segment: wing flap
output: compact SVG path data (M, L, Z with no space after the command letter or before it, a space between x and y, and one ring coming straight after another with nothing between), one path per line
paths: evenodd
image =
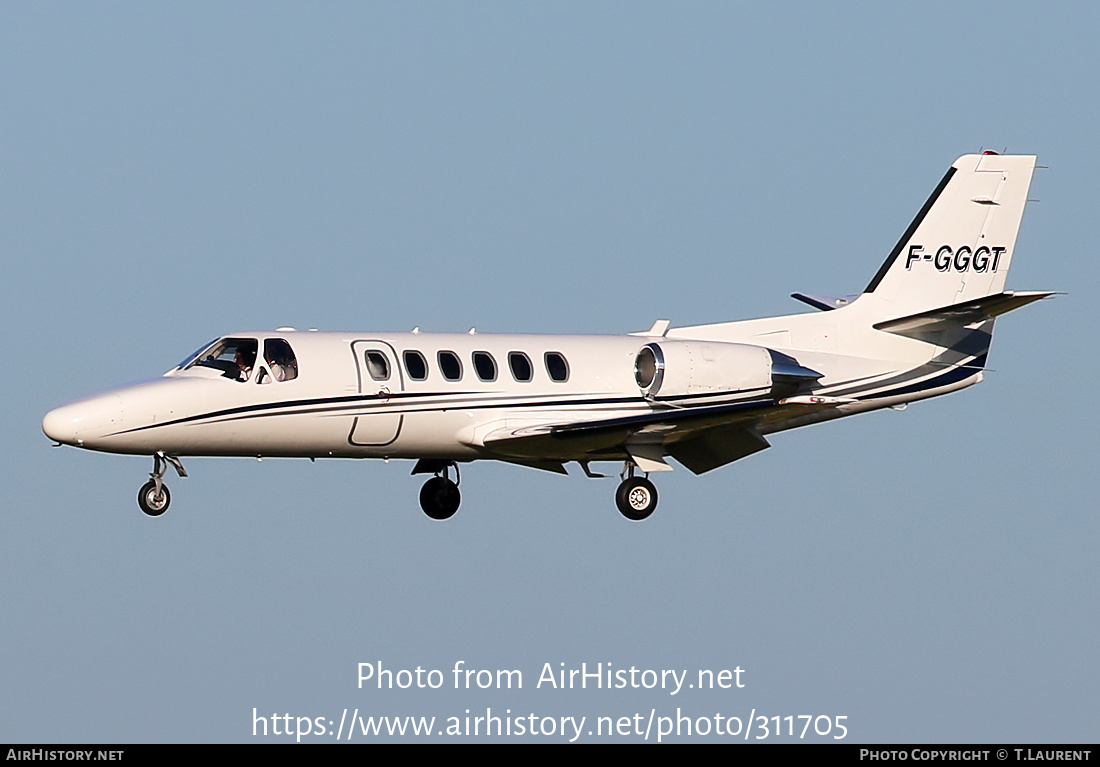
M529 459L512 458L506 459L506 462L531 468L562 474L568 474L568 473L561 461Z
M770 444L754 427L736 425L708 429L691 438L673 443L668 447L669 453L673 458L697 475L704 473L768 448Z

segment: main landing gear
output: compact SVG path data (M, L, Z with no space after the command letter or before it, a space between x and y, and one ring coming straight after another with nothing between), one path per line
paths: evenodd
M650 516L656 507L658 499L656 487L647 477L634 477L635 465L632 461L627 461L622 475L623 479L616 491L616 503L619 510L626 518L635 521L643 520Z
M145 514L155 517L161 515L169 508L171 497L168 487L163 484L163 476L169 464L174 468L179 477L186 477L187 473L178 457L165 455L163 451L159 451L153 456L154 464L153 470L150 474L151 479L140 488L137 498L138 505Z
M458 485L460 480L458 465L455 461L436 459L419 459L411 474L435 474L422 487L419 498L423 511L433 520L447 520L457 512L461 499ZM616 503L619 510L627 519L638 521L648 518L657 506L658 495L655 485L645 476L634 476L638 466L631 460L627 460L620 475L622 480L616 491ZM602 477L607 475L593 473L585 462L580 462L588 477ZM449 475L452 468L455 473L455 481L451 480Z
M453 461L434 461L420 460L414 468L413 474L430 472L436 474L423 485L419 498L422 509L433 520L446 520L455 514L459 507L461 500L459 488L460 477L457 463ZM452 467L456 473L455 482L449 478L449 472Z

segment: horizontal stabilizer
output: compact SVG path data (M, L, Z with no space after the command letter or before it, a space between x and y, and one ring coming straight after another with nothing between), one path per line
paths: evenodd
M878 330L899 334L931 331L941 329L945 326L958 327L986 321L1035 301L1055 295L1055 292L1034 291L1020 292L1006 291L1001 293L906 316L875 323L873 327Z

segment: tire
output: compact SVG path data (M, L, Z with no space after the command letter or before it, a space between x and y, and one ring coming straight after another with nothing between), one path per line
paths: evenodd
M446 520L453 516L459 508L461 497L458 486L453 482L442 477L433 477L424 484L420 493L420 504L424 512L431 518L435 520Z
M140 488L137 498L139 507L146 515L154 517L160 516L169 508L171 498L167 485L161 485L161 492L158 497L156 490L156 483L151 479Z
M654 484L647 479L639 477L633 477L622 482L619 486L616 493L616 503L619 510L626 518L635 521L643 520L650 516L656 507L658 498Z

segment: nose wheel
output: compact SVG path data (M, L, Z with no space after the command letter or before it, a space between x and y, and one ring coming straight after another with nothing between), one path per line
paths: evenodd
M457 464L453 462L447 462L436 468L436 475L430 479L423 485L419 496L420 504L423 510L432 520L446 520L453 516L458 510L461 500L458 482L450 480L449 475L450 468L454 468L457 481L459 476Z
M179 459L174 456L168 456L159 450L153 457L154 465L150 480L140 487L137 498L139 507L146 515L154 517L160 516L168 509L171 499L169 488L163 483L163 477L168 465L172 466L180 477L186 477L187 473Z
M140 488L137 498L138 504L141 509L146 515L154 517L162 515L169 507L171 498L168 486L161 484L158 489L156 480L151 479Z

